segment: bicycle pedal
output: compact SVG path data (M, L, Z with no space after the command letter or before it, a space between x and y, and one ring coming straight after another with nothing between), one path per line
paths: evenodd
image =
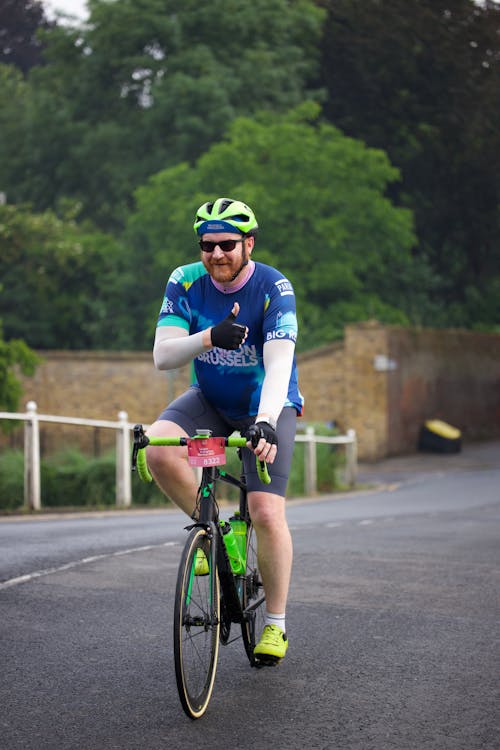
M273 667L278 666L282 659L269 655L270 656L264 655L260 655L258 656L254 656L254 658L252 666L253 666L259 669L265 667Z

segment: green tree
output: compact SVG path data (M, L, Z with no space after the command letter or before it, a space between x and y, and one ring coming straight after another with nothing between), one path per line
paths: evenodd
M25 165L25 135L24 124L26 116L26 102L29 86L25 82L20 71L11 66L0 65L0 191L9 195L11 186L15 185L16 179L21 178Z
M23 78L20 72L12 66L0 65L0 190L6 194L9 203L21 203L26 197L39 210L58 206L67 194L68 174L72 167L62 156L66 150L73 147L81 134L82 126L72 122L67 107L43 87L38 87L33 81L33 77Z
M433 290L423 302L422 322L433 325L491 326L499 320L500 256L496 248L500 229L499 197L500 149L499 49L500 9L498 3L467 0L424 0L412 3L401 0L327 0L323 4L328 12L322 44L322 75L318 82L328 90L324 115L346 133L388 153L391 162L401 168L402 182L391 187L391 196L414 210L418 243L415 253L431 267L434 278Z
M318 105L306 103L285 116L265 114L258 118L239 118L233 122L224 141L211 147L192 167L183 164L161 171L136 192L137 209L128 224L128 239L133 255L141 254L142 270L137 282L142 299L151 301L145 328L151 335L165 282L174 266L199 258L192 226L194 212L200 203L219 194L245 199L255 210L261 227L255 253L255 259L274 264L289 276L296 289L302 325L301 348L310 347L341 336L346 322L375 317L386 322L408 323L413 302L411 281L414 274L424 276L425 268L416 269L411 254L414 238L410 211L394 206L385 195L386 188L399 177L383 152L366 148L363 143L346 137L337 129L320 121Z
M34 66L41 64L43 44L37 34L39 29L47 29L54 25L46 19L42 3L35 0L2 0L0 7L0 63L14 65L24 73Z
M39 359L35 353L28 347L24 341L15 339L8 341L4 340L2 326L0 320L0 411L9 411L13 412L17 410L22 393L22 387L18 377L19 372L28 376L34 374ZM0 422L0 428L5 431L9 430L10 422Z
M4 284L0 297L0 313L7 338L23 338L30 346L40 349L60 348L65 349L109 349L126 348L130 340L127 329L134 312L128 307L127 291L130 287L129 274L123 263L123 252L118 242L89 225L77 225L72 219L60 220L51 211L35 214L24 208L0 205L0 276Z
M31 202L37 211L56 207L64 195L82 203L82 216L94 219L101 227L115 229L123 224L130 208L133 189L161 167L196 158L222 136L228 124L236 115L267 107L282 111L299 103L316 69L323 11L311 0L214 0L210 5L188 0L180 4L171 0L124 0L112 3L101 0L90 1L90 23L83 28L56 26L44 33L45 65L32 70L22 118L17 123L26 145L0 171L5 187L14 203Z

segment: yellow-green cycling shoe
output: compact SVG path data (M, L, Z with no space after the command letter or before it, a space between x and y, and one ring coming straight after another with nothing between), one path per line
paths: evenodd
M260 665L275 665L285 656L288 646L288 642L286 634L281 628L275 625L265 625L260 641L254 648L254 655L256 662Z
M204 552L202 549L198 548L196 551L195 572L195 576L203 576L209 574L209 566L208 561Z

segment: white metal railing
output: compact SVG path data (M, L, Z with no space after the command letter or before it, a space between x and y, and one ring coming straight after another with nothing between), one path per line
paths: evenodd
M355 485L357 474L357 443L356 434L353 429L348 429L346 435L330 436L316 435L313 426L307 426L304 434L296 434L295 439L296 442L303 442L305 446L304 482L306 495L314 495L317 491L317 462L316 445L319 443L337 445L345 445L346 454L345 461L345 481L351 487Z
M41 510L40 449L40 422L88 426L112 429L116 430L116 505L120 507L130 507L132 499L130 461L131 453L131 432L135 424L128 422L128 414L124 411L118 411L118 421L101 420L38 414L36 401L29 401L26 405L26 412L0 412L0 419L24 421L24 502L26 507L33 510ZM345 436L324 436L315 434L313 426L307 426L304 434L296 434L295 441L305 443L305 468L304 487L306 495L314 495L317 491L317 468L316 445L320 443L345 445L346 451L345 480L351 486L355 485L357 470L357 443L355 430L348 430Z
M128 422L128 414L123 411L118 412L118 421L88 419L38 414L36 401L29 401L26 405L26 413L20 413L0 412L0 419L24 420L25 424L24 430L24 502L26 507L35 510L41 510L40 451L40 422L78 425L107 428L116 430L116 506L129 507L132 499L131 486L130 461L131 451L130 432L134 425Z

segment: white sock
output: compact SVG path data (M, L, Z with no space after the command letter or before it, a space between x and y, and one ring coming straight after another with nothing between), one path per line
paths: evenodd
M277 626L283 630L283 632L286 632L285 623L285 617L286 617L285 613L279 614L270 613L266 610L265 621L265 625L273 625Z

